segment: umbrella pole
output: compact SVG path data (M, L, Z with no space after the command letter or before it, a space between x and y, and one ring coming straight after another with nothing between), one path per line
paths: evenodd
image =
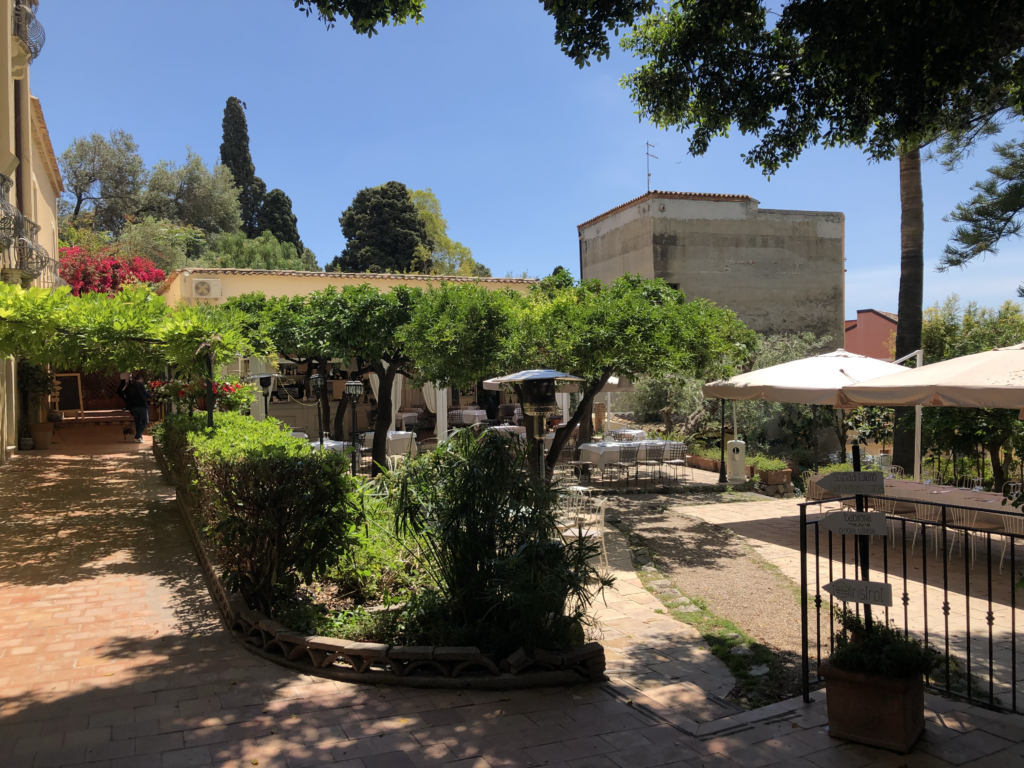
M723 484L727 482L725 443L725 420L724 399L720 399L720 413L721 427L720 450L720 472L718 482Z
M918 404L915 408L915 441L914 464L914 482L921 482L921 453L922 431L922 406ZM918 350L916 354L916 367L919 368L923 366L923 350Z
M811 405L812 415L812 422L813 454L813 468L816 475L818 471L818 444L817 421L817 406L814 404Z

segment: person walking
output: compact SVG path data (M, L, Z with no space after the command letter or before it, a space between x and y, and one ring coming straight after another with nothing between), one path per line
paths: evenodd
M130 382L122 380L116 393L125 401L127 408L133 417L135 425L135 443L143 443L143 433L149 422L149 393L140 371L133 374Z

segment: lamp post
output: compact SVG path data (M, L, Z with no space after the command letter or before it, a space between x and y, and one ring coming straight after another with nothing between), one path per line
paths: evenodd
M324 447L323 424L321 408L321 395L324 389L324 379L322 375L318 373L310 376L310 387L313 393L317 403L317 416L320 448L322 452Z
M263 391L265 408L264 413L264 419L269 418L269 397L271 392L273 381L273 375L263 375L259 377L259 384Z
M352 459L352 476L356 476L357 464L357 454L358 448L356 445L356 405L363 392L363 384L361 380L355 379L347 381L344 388L345 394L349 399L352 412L352 426L350 434L350 440L353 446Z

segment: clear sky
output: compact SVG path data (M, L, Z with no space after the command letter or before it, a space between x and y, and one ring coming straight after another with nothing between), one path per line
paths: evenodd
M228 95L245 101L256 174L292 197L302 239L324 265L344 247L337 218L359 189L397 179L412 188L431 187L439 197L452 234L496 274L547 274L559 264L579 273L576 225L645 191L645 141L655 143L651 187L664 190L750 194L766 208L840 211L846 215L847 317L860 307L896 311L900 254L898 162L872 164L857 150L812 150L770 181L744 165L739 155L752 143L740 135L719 141L703 159L687 156L685 137L640 123L618 78L637 64L617 48L610 59L580 71L553 43L553 23L536 0L430 0L424 24L385 29L371 40L355 35L346 25L330 30L292 8L292 0L42 0L39 13L48 41L31 70L32 90L41 100L57 154L75 137L120 127L134 136L146 161L184 160L187 145L211 163L219 160L223 106ZM1024 246L1010 242L996 258L944 276L932 271L951 229L942 220L993 161L986 147L954 175L933 163L925 166L926 305L957 291L963 299L993 305L1015 296Z

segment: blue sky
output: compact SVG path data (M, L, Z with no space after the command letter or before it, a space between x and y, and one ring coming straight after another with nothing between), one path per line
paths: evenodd
M187 145L212 163L218 160L224 102L232 94L245 101L256 174L292 197L301 235L323 264L344 248L337 218L359 189L395 179L413 188L433 187L450 225L450 232L496 274L546 274L559 264L578 272L576 225L645 191L644 143L654 142L653 189L750 194L768 208L841 211L846 215L847 317L859 308L896 309L899 267L898 163L869 163L858 150L813 150L769 181L738 157L752 142L740 136L717 142L703 159L687 156L685 137L640 123L618 78L637 64L617 48L610 59L580 71L553 44L553 23L535 0L431 0L424 24L385 29L369 41L340 26L331 31L292 8L292 0L176 0L172 2L43 0L38 14L47 32L46 48L31 68L32 90L41 99L57 154L77 136L120 128L132 133L148 163L184 159ZM996 258L944 276L932 270L951 229L942 219L993 161L984 148L957 174L947 174L934 163L925 166L926 305L957 291L963 299L994 305L1015 297L1024 247L1012 242Z

